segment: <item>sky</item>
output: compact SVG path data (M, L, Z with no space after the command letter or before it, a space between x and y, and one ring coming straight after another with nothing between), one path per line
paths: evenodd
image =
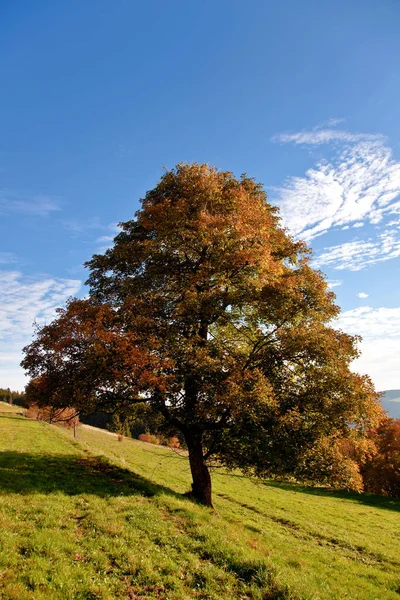
M313 265L324 272L343 312L334 326L362 336L361 355L352 368L371 376L378 390L400 388L400 3L396 0L281 1L257 0L181 0L136 2L132 0L35 0L0 0L0 386L23 390L26 380L20 364L23 346L31 341L35 324L49 322L68 297L86 295L84 261L111 244L119 222L131 219L146 191L154 187L164 170L180 162L205 162L239 175L244 172L263 183L271 203L280 206L282 222L295 237L306 240L314 250Z

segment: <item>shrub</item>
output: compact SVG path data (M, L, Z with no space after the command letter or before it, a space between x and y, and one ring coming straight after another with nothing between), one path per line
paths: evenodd
M39 415L39 410L37 406L38 405L32 404L31 403L25 413L25 416L28 418L33 419L40 420Z
M140 434L138 437L139 440L145 442L158 445L159 444L159 440L155 435L148 433L143 433L145 434Z

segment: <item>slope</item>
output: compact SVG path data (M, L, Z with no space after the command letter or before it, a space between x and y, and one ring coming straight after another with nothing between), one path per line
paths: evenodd
M0 482L1 486L0 519L0 569L3 598L11 599L104 599L123 598L137 600L155 598L167 600L240 598L245 599L396 599L399 593L399 502L367 495L338 494L291 485L256 483L238 474L214 473L216 513L197 505L179 495L188 489L190 481L186 457L173 451L126 439L120 442L113 436L90 429L80 429L78 444L63 430L18 416L4 415L0 419Z

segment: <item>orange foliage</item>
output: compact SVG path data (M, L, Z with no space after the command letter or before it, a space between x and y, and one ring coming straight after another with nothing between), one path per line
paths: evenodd
M159 444L159 440L155 435L148 433L143 433L138 436L138 438L140 441L148 443L157 445Z
M368 460L362 468L365 490L369 492L395 497L400 497L400 419L395 420L387 417L371 436L377 446L377 453Z
M69 428L78 423L79 419L76 410L73 408L59 408L48 406L40 406L36 403L30 403L25 415L28 418L45 421Z

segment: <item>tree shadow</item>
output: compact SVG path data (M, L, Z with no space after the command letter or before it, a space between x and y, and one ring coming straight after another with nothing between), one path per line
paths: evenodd
M24 418L25 414L25 409L20 408L22 409L20 410L12 410L6 411L0 410L0 418L3 419L14 419L12 420Z
M331 498L337 498L367 506L400 512L400 499L367 493L360 493L342 490L333 490L328 488L314 487L304 485L296 483L292 483L273 481L269 480L262 483L265 486L278 488L283 490L320 497Z
M15 493L23 495L40 494L48 494L56 492L61 492L67 495L93 494L101 497L114 496L127 496L140 495L150 497L164 493L177 497L181 497L169 488L156 484L129 470L114 465L103 457L97 457L90 455L41 454L6 451L0 453L0 494Z

